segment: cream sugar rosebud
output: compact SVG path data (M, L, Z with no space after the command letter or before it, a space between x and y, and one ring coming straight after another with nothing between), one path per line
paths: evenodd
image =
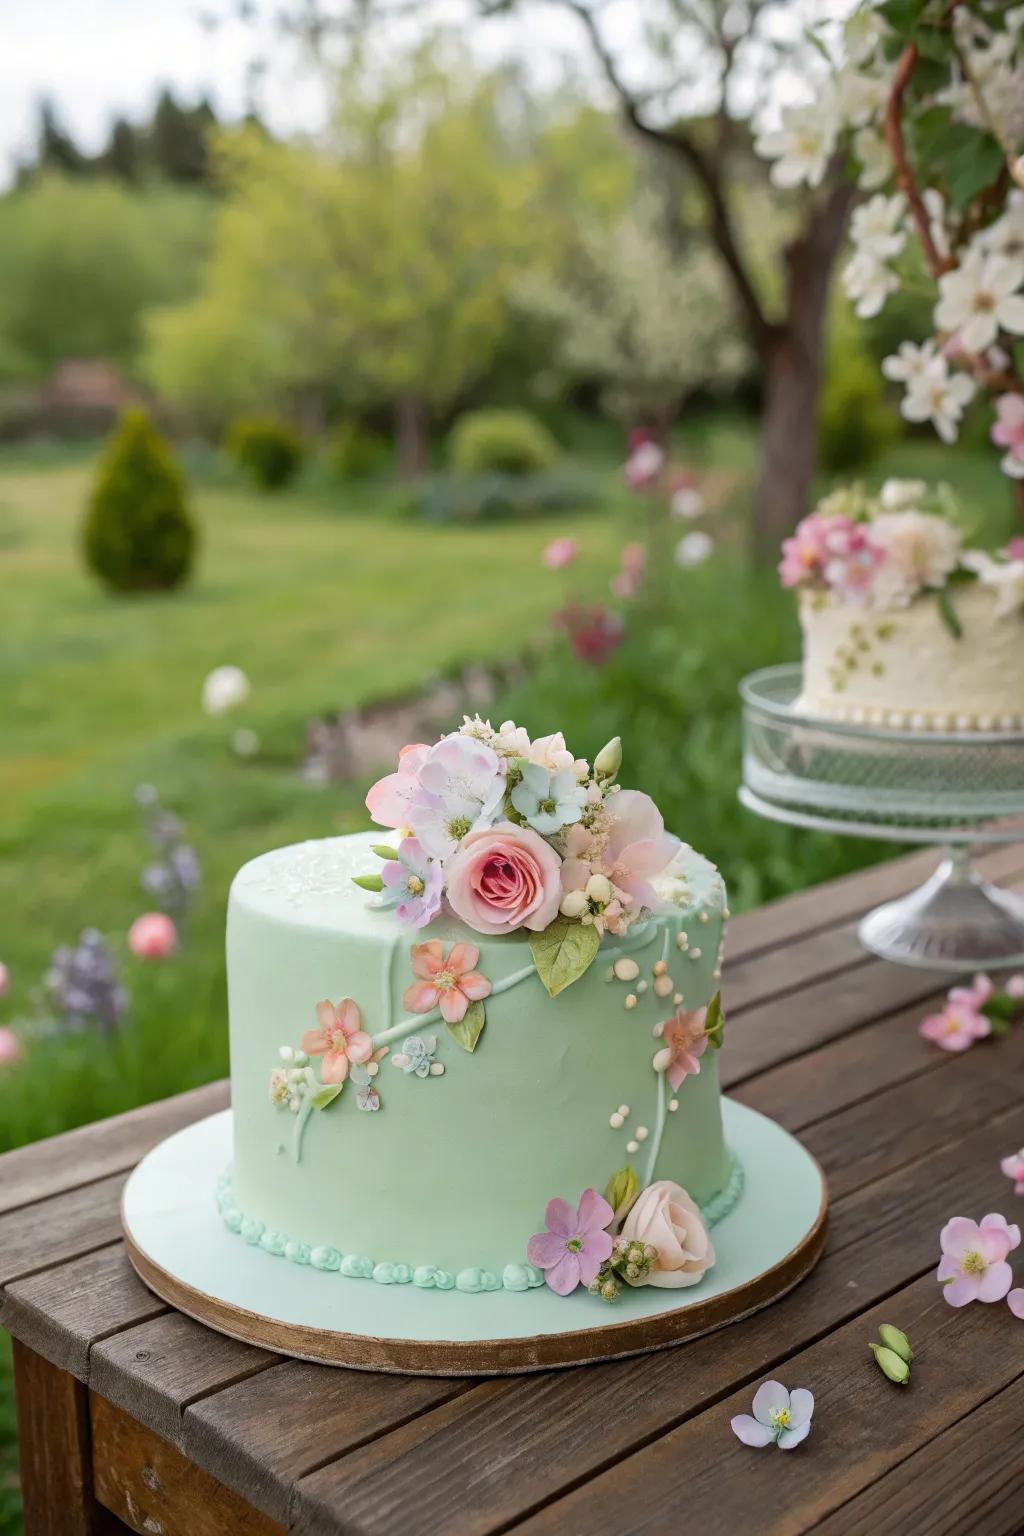
M622 762L622 746L620 737L615 736L600 750L594 761L594 768L598 778L608 780L614 779L618 773Z

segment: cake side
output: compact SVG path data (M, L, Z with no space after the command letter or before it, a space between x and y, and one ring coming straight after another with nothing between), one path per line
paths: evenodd
M717 870L684 848L656 880L662 909L619 936L607 934L586 973L553 998L542 984L526 934L483 936L448 914L411 934L351 882L372 856L373 834L278 849L244 867L232 887L227 930L235 1158L225 1205L251 1242L351 1274L484 1290L538 1283L525 1251L553 1195L573 1201L588 1187L602 1188L623 1165L634 1164L641 1187L664 1178L680 1184L713 1220L739 1189L723 1136L714 1052L706 1052L673 1091L674 1069L654 1068L666 1022L707 1004L717 990L725 895ZM281 1093L281 1048L292 1051L315 1024L319 1000L352 998L379 1060L366 1062L363 1087L351 1081L320 1111L304 1103L294 1114ZM414 945L434 940L449 954L453 945L470 944L479 952L473 968L490 983L484 1030L471 1053L438 1019L408 1011Z

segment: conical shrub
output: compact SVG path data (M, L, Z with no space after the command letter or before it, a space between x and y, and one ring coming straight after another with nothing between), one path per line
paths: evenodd
M84 554L90 569L113 590L128 592L173 588L183 582L191 570L197 535L187 505L183 477L169 449L143 409L126 410L106 448L98 470L83 529Z

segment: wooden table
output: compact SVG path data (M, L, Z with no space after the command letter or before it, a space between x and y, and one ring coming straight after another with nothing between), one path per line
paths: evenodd
M997 1159L1024 1143L1024 1030L955 1058L921 1041L915 1025L943 991L943 977L874 961L858 950L853 923L868 905L917 884L930 862L918 854L737 918L730 926L726 995L730 1027L720 1066L730 1092L796 1131L828 1170L832 1200L828 1249L816 1272L783 1301L747 1321L673 1350L618 1363L520 1378L471 1381L373 1376L285 1360L210 1332L160 1303L134 1276L119 1240L118 1196L127 1170L158 1139L228 1103L222 1083L0 1157L0 1322L14 1337L27 1536L73 1536L129 1530L159 1536L266 1536L281 1531L368 1536L575 1536L649 1532L892 1533L998 1536L1024 1530L1024 1328L1003 1305L948 1308L934 1279L940 1226L953 1214L1018 1213ZM755 1385L770 1375L813 1389L817 1403L811 1439L793 1455L743 1448L729 1431L730 1415L748 1410ZM917 1355L910 1389L893 1387L874 1366L866 1346L883 1320L909 1332ZM982 868L1009 884L1024 884L1024 846L983 853Z

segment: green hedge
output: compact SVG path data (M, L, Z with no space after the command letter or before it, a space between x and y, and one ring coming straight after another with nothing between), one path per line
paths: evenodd
M108 586L117 591L140 591L175 587L186 579L192 566L196 541L195 528L187 507L184 480L167 445L143 410L126 411L100 462L83 529L83 549L88 566Z

